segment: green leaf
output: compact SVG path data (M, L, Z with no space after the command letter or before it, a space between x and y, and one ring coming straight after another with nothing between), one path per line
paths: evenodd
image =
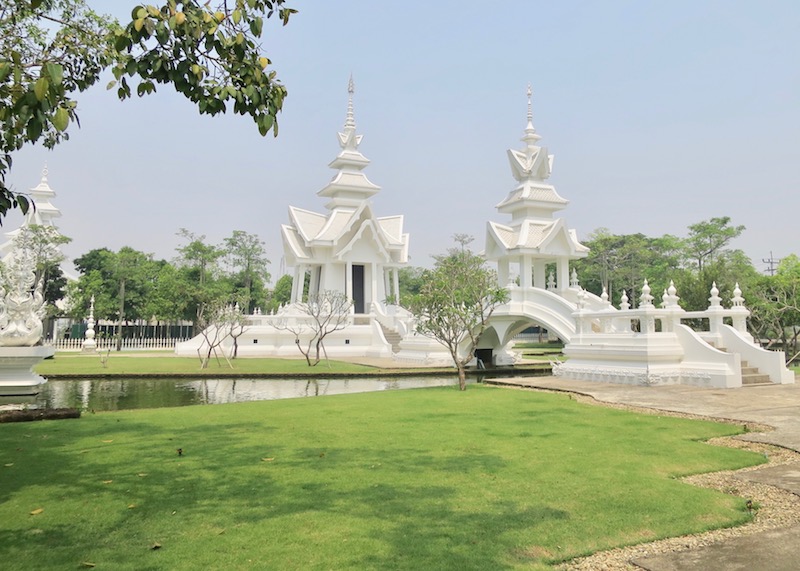
M45 69L50 79L50 82L54 85L60 85L63 80L63 66L60 64L52 63L48 63L45 65Z
M65 131L68 125L69 121L69 114L67 110L60 106L56 111L52 119L52 123L55 128L60 132Z
M22 214L27 214L29 209L32 204L25 196L21 195L16 195L16 201L19 208Z
M49 83L46 77L40 77L35 83L33 88L36 98L39 102L43 102L46 98L49 90Z

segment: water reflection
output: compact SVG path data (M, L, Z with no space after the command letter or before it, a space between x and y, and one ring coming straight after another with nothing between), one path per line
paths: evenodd
M457 383L457 377L439 377L358 378L314 379L145 379L137 378L74 380L51 380L46 384L43 392L35 397L5 397L0 400L0 404L24 404L28 406L53 408L72 407L84 410L107 411L131 409L181 406L201 404L217 404L237 402L318 396L452 385Z

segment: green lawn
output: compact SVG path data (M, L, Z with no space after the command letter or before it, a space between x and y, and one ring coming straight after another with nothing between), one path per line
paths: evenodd
M252 358L241 358L233 360L233 370L223 358L219 363L215 360L211 360L207 369L201 369L199 359L190 357L176 357L170 354L158 353L143 354L111 352L104 366L98 355L88 355L64 352L56 354L54 358L43 361L35 367L36 372L44 376L61 375L136 375L147 374L152 375L165 374L170 375L217 376L221 373L261 374L265 375L278 374L312 374L319 375L351 373L356 374L376 371L375 367L337 361L323 361L314 367L309 367L304 359Z
M565 396L478 386L461 393L451 388L413 390L278 401L90 414L81 419L0 425L0 556L4 569L75 569L92 564L98 569L130 570L261 569L440 569L543 569L558 561L609 547L738 524L750 519L742 499L683 484L675 476L758 464L764 459L756 454L702 444L701 440L740 431L731 425L652 416L580 404Z
M453 375L455 370L451 367L386 369L334 360L324 360L314 367L309 367L304 359L266 358L240 358L232 361L233 368L223 359L219 362L212 360L207 369L201 369L199 359L190 357L179 357L166 353L111 353L104 367L98 355L87 355L79 353L62 352L56 354L54 358L43 361L34 368L36 372L46 377L68 376L129 376L144 375L159 376L182 375L195 377L228 375L289 376L374 375L387 374L396 375L409 374L414 375L443 373ZM546 363L518 367L523 371L537 372L548 368Z

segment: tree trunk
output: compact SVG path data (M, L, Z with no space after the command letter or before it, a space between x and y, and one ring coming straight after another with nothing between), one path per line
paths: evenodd
M458 372L459 388L462 392L466 390L466 381L465 368L463 363L459 361L457 364Z
M119 320L117 330L116 351L121 351L122 341L122 326L124 319L124 312L125 290L125 281L124 279L120 281L119 298L120 298L119 305Z

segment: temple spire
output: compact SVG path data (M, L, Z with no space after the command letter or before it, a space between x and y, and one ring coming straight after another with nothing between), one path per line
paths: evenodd
M533 124L532 101L532 88L530 83L528 83L527 90L527 123L525 131L525 134L521 140L526 143L529 153L532 153L535 148L537 141L542 138L537 134Z
M349 93L347 115L345 124L345 128L350 127L355 128L355 124L354 115L353 105L354 83L352 73L351 73L348 84L348 95Z
M528 128L533 128L532 121L533 116L532 113L532 88L530 83L528 83L527 90L527 103L528 107L527 114Z
M348 103L346 119L343 131L338 133L340 146L345 151L356 152L363 136L356 134L356 125L354 117L354 108L353 104L354 84L352 73L348 83Z
M357 133L353 106L354 82L351 74L348 84L348 100L347 113L344 128L338 134L338 139L341 150L337 157L328 165L338 171L329 184L318 192L319 196L330 198L325 208L332 209L340 207L352 208L361 206L368 199L379 191L380 187L370 182L362 171L370 162L358 149L363 136Z

